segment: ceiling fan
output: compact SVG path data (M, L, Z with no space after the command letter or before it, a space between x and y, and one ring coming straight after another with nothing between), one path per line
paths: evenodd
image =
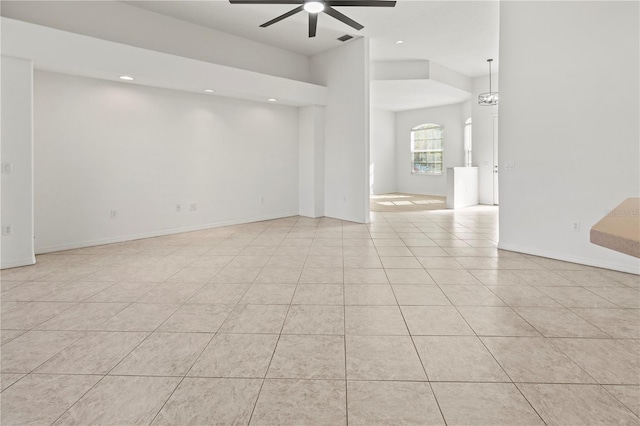
M300 6L265 23L259 26L265 28L282 20L298 13L304 10L309 13L309 37L315 37L317 28L318 14L323 12L357 30L361 30L364 26L355 21L333 8L334 7L394 7L397 1L381 0L229 0L231 4L295 4Z

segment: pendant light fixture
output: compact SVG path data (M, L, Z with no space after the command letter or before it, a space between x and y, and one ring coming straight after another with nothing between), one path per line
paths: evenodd
M482 106L491 106L498 105L499 96L497 92L492 92L492 85L491 80L492 76L491 71L491 64L494 59L488 59L487 61L489 64L489 92L483 93L478 96L478 104Z

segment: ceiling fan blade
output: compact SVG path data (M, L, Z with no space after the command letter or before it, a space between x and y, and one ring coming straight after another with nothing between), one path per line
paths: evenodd
M353 20L345 15L341 13L329 6L324 8L324 12L338 20L356 29L357 30L361 30L364 26Z
M326 5L339 7L343 6L347 6L351 7L354 6L377 7L395 7L397 1L379 0L330 0L325 2Z
M302 11L304 6L300 6L290 11L271 20L259 26L265 28L284 19Z
M318 20L318 13L309 13L309 38L315 37L316 35L317 26Z
M228 0L232 4L263 4L267 5L272 4L302 4L304 0Z

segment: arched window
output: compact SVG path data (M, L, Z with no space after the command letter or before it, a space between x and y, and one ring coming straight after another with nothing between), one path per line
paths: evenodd
M464 140L465 162L465 167L472 167L472 118L468 118L465 123L464 134Z
M415 174L443 174L443 126L435 124L423 124L413 128L411 131L412 172Z

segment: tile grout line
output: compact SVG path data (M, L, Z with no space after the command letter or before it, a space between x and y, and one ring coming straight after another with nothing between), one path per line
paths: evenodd
M86 392L65 410L52 424L56 422L61 418L68 412L93 389L107 377L111 371L113 371L119 365L136 349L141 345L165 322L181 307L178 307L173 313L158 325L155 329L151 331L136 345L125 355L99 380ZM100 324L103 324L113 317L118 314L116 314ZM131 306L133 302L126 306L128 307ZM118 313L123 311L121 309ZM123 310L127 308L125 307ZM177 388L177 384L175 390Z
M634 415L640 420L640 413L636 413L628 404L624 402L614 394L609 391L610 390L605 387L607 385L604 385L600 384L600 387L609 395L616 400L626 408ZM627 385L618 385L621 386L629 386Z
M496 363L509 379L511 383L518 391L531 408L546 426L547 423L542 416L524 394L518 386L514 383L513 379L499 361L495 357L493 353L488 348L485 343L480 337L475 330L459 310L457 306L452 303L447 294L443 292L458 314L463 320L474 334L476 338L483 346L487 352L493 359L495 363ZM441 288L439 284L436 281L436 285ZM465 267L465 271L467 271Z
M344 245L344 226L342 226L342 270L342 283L343 305L343 336L344 358L344 375L345 397L345 418L346 426L349 426L349 408L348 381L347 358L347 350L346 327L347 316L346 315L346 297L345 278Z
M149 424L151 425L162 411L167 403L175 393L180 386L198 361L202 355L209 346L215 337L219 334L219 330L223 327L228 318L230 317L234 310L236 306L238 306L240 301L249 290L255 281L255 280L259 274L259 272L244 292L242 296L238 300L234 306L229 312L216 331L212 336L191 365L185 374L177 384L171 393L164 402L153 418ZM206 283L191 296L182 306L184 306L203 288L210 283L210 281L214 279L214 277L224 269L224 267L214 275L209 282ZM230 263L238 257L238 255L236 255ZM163 323L169 320L169 316ZM264 265L261 269L261 272L264 268ZM250 241L255 241L256 238ZM257 397L256 400L257 403Z
M219 330L227 319L231 314L234 308L232 308L227 315L218 328L213 334L207 343L200 352L184 375L181 378L155 414L149 423L151 425L180 386L188 375L191 370L218 333ZM208 282L193 293L193 295L189 298L175 311L156 328L156 330L169 320L180 308L184 306L203 288L208 284ZM127 357L125 357L113 368L115 368ZM224 268L224 267L214 275L214 277Z
M152 331L133 348L122 358L97 382L59 416L52 424L58 421L62 417L85 396L108 376L110 372L114 370L119 365L136 349L141 345L167 321L182 307L186 305L191 298L190 297ZM185 374L175 387L165 402L152 419L153 422L164 406L187 375ZM119 311L111 317L99 324L103 324L128 307L130 306L135 302L132 302ZM205 282L199 289L194 292L194 295L207 284ZM216 333L214 333L209 342L215 337ZM187 372L188 373L195 363L195 360L194 362ZM157 285L158 286L166 281L166 279ZM204 350L203 348L200 354L201 355ZM230 316L231 310L227 316ZM209 345L207 344L205 348Z
M430 390L440 414L441 418L446 426L447 422L439 402L431 384L429 377L419 352L414 341L410 330L403 312L397 299L393 285L391 285L391 281L388 276L386 268L383 268L386 277L397 304L398 309L402 317L409 336L408 336L413 346L415 352L420 363L426 379ZM379 253L376 246L375 250Z
M290 303L285 314L278 336L277 340L272 353L259 389L250 415L247 424L251 424L258 402L259 402L261 393L274 357L277 350L282 333L288 316L290 311L291 303ZM300 276L293 293L291 297L291 301L292 301L299 284ZM302 271L304 271L304 267L309 256L308 252L303 265ZM291 231L288 231L287 234L288 235ZM295 222L298 223L299 219ZM303 272L301 272L301 276Z
M611 383L600 383L596 382L590 383L562 382L532 381L518 381L500 380L496 381L478 380L429 380L407 379L380 379L354 378L349 381L360 382L395 382L418 383L458 383L462 384L466 383L473 384L515 384L538 385L561 385L590 387L611 386L628 387L635 388L639 385L629 383L623 384L617 382ZM252 376L221 376L195 375L186 377L187 378L214 379L260 380L264 377ZM173 375L161 374L157 375L141 374L114 374L109 377L133 377L166 378L182 378L182 375ZM312 378L302 379L298 377L280 377L272 379L295 381L303 380L308 381L337 381L344 382L343 378ZM66 374L48 373L30 373L30 375L39 376L103 376L102 374L84 373L70 373Z
M295 297L296 292L300 283L301 275L299 275L298 278L295 289L293 294L292 299L288 305L289 307L286 314L285 313L285 318L283 322L283 325L278 336L278 341L280 337L281 337L284 326L284 325L289 314L290 309L293 304L293 297ZM343 290L343 313L346 313L346 295L345 293L346 285L344 281L345 279L345 273L344 269L345 263L344 254L343 252L342 261L342 266L343 272L342 270L343 280L342 284ZM408 328L408 326L406 322L406 320L398 302L393 286L389 282L389 285L391 288L394 295L395 301L396 299L396 304L400 309L406 327ZM506 305L506 306L511 308L511 311L517 314L521 319L535 330L537 329L534 327L516 311L515 310L511 305L507 304ZM345 386L347 381L346 372L346 330L344 330L345 348ZM583 319L585 318L583 318L572 309L568 307L561 303L560 302L560 306L561 306L565 309L572 312L579 317ZM204 352L211 342L219 333L215 332L217 333L213 333L213 335L203 350ZM206 283L193 294L189 300L191 300L204 286L208 285L211 281L209 281ZM247 289L243 294L243 295L246 294L247 290L256 283L255 282L260 273L253 279L253 283L251 283ZM484 343L480 337L475 331L467 322L467 324L475 334L477 339L480 339L484 346ZM596 381L592 384L583 384L591 386L595 384L601 387L602 387L607 384L601 384ZM137 346L132 351L134 350L152 334L157 330L155 330L145 337L141 343ZM549 337L542 335L542 338L551 340L552 344L555 337ZM434 284L440 289L440 291L444 293L441 286L436 282L434 280ZM594 292L588 288L576 285L575 287L583 288L592 293ZM492 294L494 292L482 282L483 287L487 288ZM33 373L34 369L31 373L27 373L27 375L32 374L36 375L37 374L41 374L43 375L48 373ZM516 383L527 383L525 382L515 382L511 379L511 380L512 381L508 383L512 383L518 387ZM265 233L268 228L269 230L269 226L263 229L262 228L261 234ZM447 252L449 258L451 258L455 259L455 257L451 253ZM123 310L130 306L136 302L131 302L124 307ZM628 341L629 341L629 339L623 338L619 338L615 340ZM120 364L125 358L129 356L130 353L126 355L125 356L116 366ZM294 227L288 227L289 231L286 231L288 235ZM461 315L456 305L451 304L451 306L454 306L458 312L459 315ZM606 340L611 340L611 337L606 338L602 337L599 339ZM541 270L548 270L544 265L540 265L542 266ZM622 283L621 282L621 286L629 288L633 288L624 285L626 284ZM75 305L86 302L84 301L86 300L81 300ZM597 328L599 328L593 324L592 324L587 320L584 321L592 325ZM98 382L98 383L107 376L105 374ZM448 228L449 230L453 230L454 228L450 225ZM178 309L179 309L187 303L188 302L184 302ZM272 360L275 353L275 347L274 350L272 354ZM239 255L234 255L234 258L237 258L241 255L237 254ZM240 304L238 300L234 306L236 306ZM197 363L197 359L199 359L202 354L202 351L196 360ZM310 256L309 255L308 253L305 259L305 263L306 263L306 259ZM462 268L468 272L470 271L465 267ZM431 383L431 379L430 381L427 375L427 380L430 384ZM342 226L343 230L344 228L344 223L340 222ZM247 245L244 245L245 249L251 246ZM117 283L114 283L107 287L108 288L116 284ZM255 241L256 238L259 238L254 236L252 241ZM264 266L263 264L262 271L266 267L266 263ZM343 245L344 243L344 234L342 237ZM256 396L256 405L259 397L259 394L257 398ZM414 252L413 258L417 258L417 257ZM190 244L183 247L187 247L194 243L189 243ZM175 312L168 317L171 318L175 313ZM620 307L615 304L619 309L625 309ZM108 330L97 330L99 331L103 331L108 332ZM422 265L422 269L426 269L424 265ZM77 280L73 282L81 282L81 280ZM496 293L496 297L499 299L502 299L497 295ZM413 341L413 334L412 336L410 332L410 337L411 337ZM374 242L374 248L375 246L377 252L377 247ZM450 233L455 236L454 231ZM164 324L168 319L167 317L167 319L161 324ZM502 366L499 362L498 364L502 369ZM348 415L348 404L347 406L347 417ZM163 409L159 410L156 416L160 413L160 411ZM403 242L404 243L405 243L404 239L400 238ZM445 292L445 298L446 296L449 301L449 299ZM183 381L186 376L186 375L182 377ZM342 325L346 327L346 322ZM490 350L489 352L493 357L493 352L492 354ZM95 294L98 294L104 290L104 289L99 292ZM570 358L572 362L576 363L571 358ZM265 378L263 378L263 383L264 385ZM422 229L418 226L415 226L419 229ZM387 272L385 267L385 276ZM485 349L488 350L488 349L485 344ZM418 352L418 357L420 360L420 356ZM423 369L425 368L423 363L422 365ZM522 391L518 388L520 392L522 395ZM606 388L607 394L610 394ZM612 278L610 279L614 281L615 281L618 282ZM45 331L53 331L51 330L42 330ZM499 268L495 270L503 270ZM589 337L585 337L585 339L589 339ZM189 370L190 371L193 366L193 364ZM438 223L436 222L432 222L433 224ZM183 269L184 269L188 266L184 266ZM463 316L464 321L466 322L466 320ZM497 361L494 356L494 359L497 363ZM117 313L113 315L114 316L118 315L117 314ZM413 342L414 344L414 349L415 347L415 342ZM509 377L510 379L510 377L507 373L507 377ZM93 297L94 296L89 296L89 298ZM49 321L50 320L45 320L45 322ZM23 378L27 376L25 375L24 374ZM177 388L177 386L175 390L174 388L174 393ZM373 239L373 236L369 238ZM169 255L165 255L166 258ZM602 297L600 296L596 294L596 296ZM223 322L223 324L226 320L226 318ZM347 399L347 405L348 403L348 397ZM255 409L255 403L254 405L254 411ZM440 223L445 223L443 222L437 222ZM472 248L477 248L475 247L469 247ZM429 273L428 269L426 272ZM108 319L103 322L110 320ZM379 252L378 254L378 259L379 257ZM508 269L503 269L505 270L510 270ZM216 274L220 272L219 270ZM243 296L242 295L240 301L241 300ZM426 369L425 371L425 376L426 374ZM614 397L617 401L618 399ZM273 254L270 256L273 257ZM302 274L302 271L299 273ZM179 387L179 385L182 381L178 384ZM281 243L282 245L282 241L281 239ZM166 403L168 400L164 402ZM535 409L534 407L534 411L536 411ZM316 229L318 229L317 226ZM398 234L397 231L396 234ZM406 244L405 247L407 247ZM636 312L633 313L636 314ZM297 221L299 220L298 218ZM397 222L400 223L402 222ZM465 240L460 240L463 241ZM303 269L304 271L304 266ZM575 286L570 286L573 287ZM389 305L392 306L394 305ZM122 311L117 311L120 312ZM607 334L609 333L604 333ZM15 336L18 337L20 336ZM522 337L525 338L527 337ZM71 345L74 343L70 344ZM46 362L49 360L45 361ZM421 360L420 361L422 364ZM270 362L271 365L271 360ZM35 367L38 368L40 367ZM504 367L503 370L504 372ZM266 372L265 375L266 377ZM433 393L433 388L432 391ZM524 393L523 396L524 398ZM252 414L253 416L253 411Z
M452 302L449 297L442 289L440 285L432 276L424 265L422 265L425 271L430 278L440 290L441 292L449 302L452 306L456 306ZM430 380L429 382L430 388L433 394L439 409L442 417L446 425L447 422L439 402L435 391L433 390L433 386ZM428 375L426 371L426 366L425 368L423 363L420 354L415 345L415 341L413 337L410 332L411 339L418 354L418 356L428 378ZM464 265L460 264L464 271L468 271ZM467 323L468 327L475 333L475 330ZM466 323L466 321L464 318L456 308L456 310ZM476 334L476 338L479 340ZM506 376L511 378L508 375ZM404 318L404 313L403 316Z

